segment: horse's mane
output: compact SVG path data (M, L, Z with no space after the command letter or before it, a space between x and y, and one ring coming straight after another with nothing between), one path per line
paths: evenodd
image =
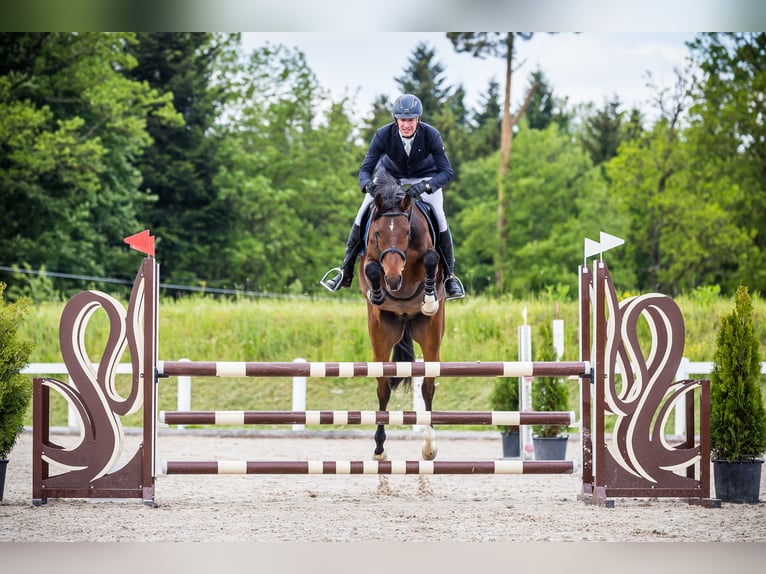
M395 209L400 210L402 201L407 196L398 181L387 171L381 168L375 172L372 182L372 193L373 197L379 198L380 203L376 202L379 206L378 210L378 214L382 214Z

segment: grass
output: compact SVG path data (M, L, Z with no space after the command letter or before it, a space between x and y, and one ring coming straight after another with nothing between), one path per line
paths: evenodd
M258 299L224 300L200 297L161 301L160 309L159 359L163 360L292 361L297 358L313 361L363 361L371 359L364 304L360 297L321 299ZM554 318L555 301L548 297L525 301L503 298L470 297L447 305L447 329L442 348L442 361L480 361L515 360L518 354L517 330L525 308L531 326ZM290 410L293 384L290 378L228 379L193 378L192 410ZM719 318L730 311L734 301L721 298L701 300L677 298L686 322L685 355L695 361L712 361ZM307 410L377 410L375 381L371 378L308 379ZM49 303L35 306L20 332L35 344L30 362L62 362L58 341L58 321L64 304ZM491 378L444 378L438 381L434 410L490 410ZM565 323L564 361L578 360L578 303L561 302L559 316ZM99 361L109 331L105 313L100 310L93 314L85 334L85 345L92 361ZM766 357L766 303L754 297L755 321L762 357ZM164 379L160 382L159 409L176 410L176 379ZM66 405L63 398L52 397L51 425L66 425ZM412 410L412 394L399 390L393 396L388 410ZM579 411L579 389L577 381L570 381L570 410ZM138 415L130 415L123 420L127 426L139 426ZM128 376L118 376L118 391L129 387ZM533 350L537 330L533 328ZM123 362L130 361L126 351Z

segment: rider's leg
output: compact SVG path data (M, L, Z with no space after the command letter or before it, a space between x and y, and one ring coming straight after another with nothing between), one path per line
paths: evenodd
M353 224L347 240L344 258L340 268L336 268L337 272L335 276L327 280L323 278L320 282L324 287L333 292L339 289L351 286L354 274L354 269L357 257L363 248L361 229L361 223L363 215L367 211L372 200L371 196L365 194L364 198ZM333 269L324 275L326 277Z
M453 243L451 234L449 228L439 232L438 243L438 247L445 262L446 271L445 288L447 300L464 298L465 294L461 283L454 273L454 264L455 264Z
M462 298L466 296L461 283L454 273L454 266L455 264L453 243L443 206L443 193L441 189L437 189L431 194L421 196L421 199L433 207L439 225L437 246L441 254L445 269L445 291L447 300Z

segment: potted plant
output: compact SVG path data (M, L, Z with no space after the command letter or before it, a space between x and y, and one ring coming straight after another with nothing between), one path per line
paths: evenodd
M766 417L760 385L761 374L759 351L759 342L755 334L752 304L747 287L739 285L735 297L735 305L731 314L723 317L717 336L713 367L711 374L711 402L710 431L716 495L720 501L758 503L763 454L766 449Z
M494 411L519 411L519 383L517 378L501 377L496 380L490 397L491 407ZM504 426L500 427L502 440L504 458L520 458L520 435L519 426L513 426Z
M562 380L556 377L537 377L532 384L532 406L534 411L568 411L568 388ZM536 460L565 460L568 439L567 427L559 425L533 425L533 442ZM539 337L540 343L536 357L536 361L556 361L558 357L553 342L552 326L548 323L542 323L539 328Z
M6 285L0 282L0 500L3 499L6 472L8 461L7 457L16 442L18 435L23 428L23 420L31 398L32 391L31 382L20 375L20 371L27 365L32 346L31 342L20 339L17 332L20 324L28 310L29 300L23 298L12 304L6 304L3 295Z

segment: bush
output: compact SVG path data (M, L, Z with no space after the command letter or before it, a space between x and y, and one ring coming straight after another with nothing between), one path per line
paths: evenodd
M711 374L711 450L714 458L727 461L745 460L760 457L766 449L766 416L760 386L760 367L759 342L755 334L752 305L747 287L740 285L735 296L735 309L723 318L717 336L713 370Z
M23 427L23 421L32 393L31 382L18 373L27 365L32 348L31 342L19 338L17 332L22 320L28 311L29 299L23 298L12 304L5 304L3 297L5 284L0 282L0 459L5 459L14 445L19 434Z
M565 383L556 377L537 377L532 384L532 406L534 411L568 411L568 389ZM552 328L550 322L542 322L539 327L539 338L541 342L535 361L554 361L558 359L556 350L553 344ZM559 425L533 425L533 432L539 437L557 437L567 428Z
M500 377L495 382L490 399L492 411L515 411L519 410L519 382L518 378ZM519 426L505 426L500 428L504 433L519 432Z

